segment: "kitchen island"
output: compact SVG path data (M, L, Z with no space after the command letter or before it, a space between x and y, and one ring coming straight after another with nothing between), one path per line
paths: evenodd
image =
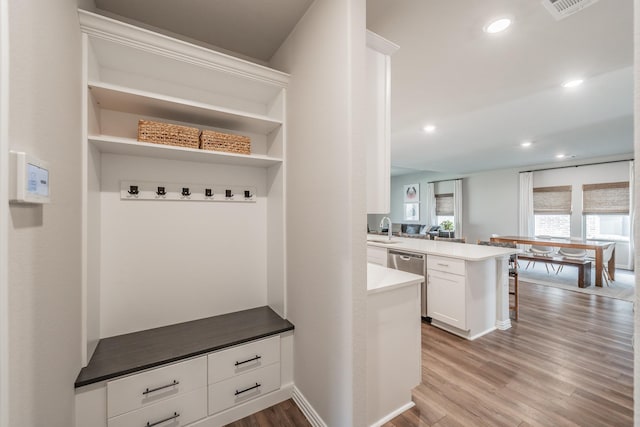
M368 263L367 276L367 357L366 361L367 377L367 426L380 426L413 406L411 392L421 381L421 332L420 309L420 285L425 279L421 276Z
M390 249L427 255L426 278L427 316L431 318L433 325L470 340L477 338L496 329L506 330L512 326L509 317L508 260L510 255L519 252L515 249L448 242L444 241L395 237L390 240L378 235L368 235L368 259L385 266L383 253Z

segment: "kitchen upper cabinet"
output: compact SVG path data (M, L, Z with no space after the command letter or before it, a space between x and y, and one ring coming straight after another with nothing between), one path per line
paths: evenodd
M367 31L367 109L366 113L367 121L367 213L374 214L388 214L390 210L390 56L400 47L370 31Z

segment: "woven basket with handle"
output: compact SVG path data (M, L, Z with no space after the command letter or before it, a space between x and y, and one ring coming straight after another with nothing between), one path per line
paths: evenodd
M147 142L159 144L178 146L190 148L199 148L199 140L200 130L196 128L166 123L143 120L139 120L138 127L138 141L143 142Z
M250 138L245 136L229 134L208 130L203 130L200 136L200 148L207 150L221 151L240 154L251 154L251 145Z

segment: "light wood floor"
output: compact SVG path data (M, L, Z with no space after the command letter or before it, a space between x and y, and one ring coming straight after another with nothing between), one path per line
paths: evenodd
M520 318L509 331L498 331L473 341L465 340L426 324L422 328L422 383L413 392L416 407L391 420L385 427L446 426L633 426L633 351L631 345L633 330L633 303L532 284L520 284ZM235 427L254 426L310 426L299 410L290 400L230 425Z

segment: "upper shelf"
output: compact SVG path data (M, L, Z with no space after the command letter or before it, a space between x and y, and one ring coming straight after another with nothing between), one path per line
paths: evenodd
M174 160L190 161L194 162L223 164L258 167L269 167L273 165L282 163L282 159L256 154L246 155L173 146L140 142L133 139L101 135L90 135L88 139L100 152Z
M138 90L101 82L89 82L89 89L95 100L101 108L130 113L215 127L244 132L251 132L266 135L281 126L283 122L264 116L242 112L198 102Z

